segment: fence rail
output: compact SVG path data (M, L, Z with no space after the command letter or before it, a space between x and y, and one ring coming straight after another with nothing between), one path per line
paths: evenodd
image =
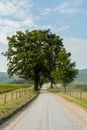
M78 97L76 98L87 100L87 93L83 92L81 92L75 91L77 92L73 91L69 91L68 93L67 91L67 94L73 97Z
M20 98L24 96L24 95L28 95L30 93L31 89L29 87L28 89L18 90L11 92L9 92L5 94L6 93L0 94L0 106L1 106L9 102L18 98Z

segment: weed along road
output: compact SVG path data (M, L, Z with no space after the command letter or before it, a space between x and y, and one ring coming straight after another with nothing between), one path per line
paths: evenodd
M2 125L0 126L0 130L87 130L87 112L81 108L77 105L68 101L67 101L61 97L57 94L53 94L48 92L45 90L41 90L41 91L38 97L32 102L19 112L16 114L6 122Z

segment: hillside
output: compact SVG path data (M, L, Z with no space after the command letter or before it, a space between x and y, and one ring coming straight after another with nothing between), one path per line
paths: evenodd
M17 84L24 83L28 83L28 82L24 80L19 78L16 76L15 75L10 78L9 77L7 73L5 72L0 72L0 83L19 83ZM76 78L74 82L74 83L79 84L87 84L87 69L81 69L83 70L79 70L79 73Z
M18 83L16 84L28 83L28 82L24 80L19 78L16 76L15 75L10 78L9 77L7 73L5 72L0 72L0 83L14 83L12 84Z
M83 84L87 84L87 69L81 69L83 70L79 70L79 73L76 78L74 82L74 83Z

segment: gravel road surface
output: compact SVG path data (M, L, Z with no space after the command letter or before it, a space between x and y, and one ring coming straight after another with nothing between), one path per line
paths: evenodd
M16 114L9 120L7 122L0 126L0 130L87 130L87 112L85 111L77 105L76 105L73 103L67 101L56 94L49 93L43 90L42 90L38 97L31 103L25 108L21 111Z

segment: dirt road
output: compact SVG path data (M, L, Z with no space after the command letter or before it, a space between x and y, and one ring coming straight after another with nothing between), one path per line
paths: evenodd
M1 126L0 125L0 130L87 130L87 112L85 111L81 108L79 106L67 101L56 94L49 93L45 91L41 91L41 92L37 98L25 108L14 116L8 121Z

